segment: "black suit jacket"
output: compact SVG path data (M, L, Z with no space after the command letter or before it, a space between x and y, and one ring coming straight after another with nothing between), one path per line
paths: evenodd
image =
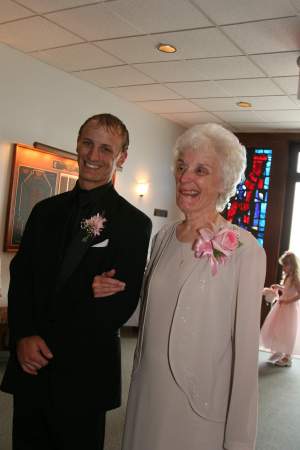
M107 410L119 406L121 389L120 374L120 346L119 329L129 318L137 306L146 261L152 223L148 217L125 200L109 185L88 217L104 211L106 219L105 228L97 238L89 238L87 242L82 242L85 232L78 227L78 231L65 252L64 244L68 239L70 215L74 204L75 190L42 201L35 206L28 220L19 251L11 263L11 278L8 300L8 315L11 343L11 353L1 389L13 393L31 389L33 395L41 395L46 384L51 386L54 399L59 402L99 407ZM48 366L40 370L36 377L23 372L17 361L15 347L19 338L39 334L46 342L55 356ZM124 291L105 298L93 298L92 283L94 276L116 268L116 278L127 283ZM107 241L107 247L93 247L97 243Z

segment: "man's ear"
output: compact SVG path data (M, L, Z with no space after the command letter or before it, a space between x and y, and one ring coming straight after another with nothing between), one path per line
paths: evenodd
M121 168L126 160L128 155L127 150L123 151L119 154L119 155L117 163L117 167L120 168Z

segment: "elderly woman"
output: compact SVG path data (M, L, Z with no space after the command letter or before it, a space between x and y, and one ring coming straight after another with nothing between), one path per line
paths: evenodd
M197 125L187 130L177 141L175 147L176 203L184 215L184 219L164 227L154 238L151 257L145 277L141 320L133 370L122 450L253 450L255 446L257 409L257 365L261 296L265 274L265 252L250 233L226 221L220 214L241 178L246 162L245 149L231 132L216 124Z

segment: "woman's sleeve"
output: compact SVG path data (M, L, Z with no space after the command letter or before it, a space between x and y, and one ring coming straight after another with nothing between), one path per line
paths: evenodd
M258 357L260 326L260 319L262 292L265 280L266 262L265 251L253 240L245 247L241 255L239 275L237 290L237 298L233 340L233 365L231 391L225 434L225 450L254 450L255 446L257 423L258 372Z

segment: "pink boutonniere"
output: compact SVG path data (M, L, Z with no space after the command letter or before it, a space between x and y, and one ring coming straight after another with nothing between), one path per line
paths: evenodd
M93 238L99 236L104 227L104 223L106 222L106 218L105 218L101 215L98 212L96 215L92 216L88 219L83 219L81 222L81 229L85 230L86 234L81 241L86 242L89 238Z
M203 228L205 229L198 230L199 236L196 240L193 246L194 253L196 258L205 257L209 260L213 276L218 272L218 266L221 264L225 264L232 254L235 249L242 245L239 239L238 231L227 228L223 228L218 231L212 230L208 228Z

